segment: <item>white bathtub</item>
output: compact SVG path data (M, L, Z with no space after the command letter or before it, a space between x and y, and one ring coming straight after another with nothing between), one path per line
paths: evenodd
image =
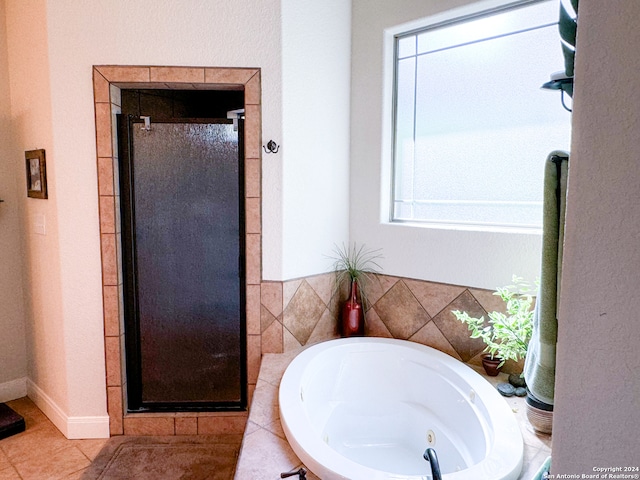
M444 480L516 480L520 474L523 458L523 441L515 416L505 401L487 381L466 365L439 351L413 342L378 338L349 338L329 341L315 345L303 351L291 362L282 379L279 392L281 422L290 445L305 465L321 479L377 480L388 479L431 480L430 465L423 458L424 449L431 447L436 450Z

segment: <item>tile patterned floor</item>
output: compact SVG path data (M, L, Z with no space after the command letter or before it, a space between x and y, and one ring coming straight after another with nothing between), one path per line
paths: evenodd
M66 439L62 434L34 404L31 400L25 397L5 403L25 418L26 431L0 440L0 480L67 480L80 479L95 457L108 439L72 440Z
M281 377L289 363L300 350L277 354L268 354L264 355L247 425L242 449L236 471L235 480L275 480L280 478L280 473L294 470L300 468L302 464L287 442L280 423L278 403L278 389ZM520 425L524 442L524 467L518 480L531 480L546 458L551 455L551 436L535 433L526 418L524 399L516 397L504 398L511 407ZM507 381L507 375L501 374L497 377L484 377L493 384ZM309 471L307 478L311 480L320 480ZM478 373L484 373L478 368Z
M98 455L109 439L75 440L67 440L29 398L23 398L5 403L25 418L26 431L0 440L0 480L92 480L103 475L105 467L104 462L112 460ZM172 454L179 460L187 456L196 456L195 471L213 465L220 465L219 461L212 457L211 453L214 448L220 454L224 468L214 471L209 478L232 478L242 435L231 435L148 437L142 437L143 442L133 437L114 437L122 443L133 441L137 447L145 447L146 443L165 444L174 448ZM173 464L167 465L171 460L159 460L152 455L153 451L147 448L141 455L146 461L154 461L154 465L144 464L141 468L144 473L140 475L133 473L129 476L121 476L114 464L110 464L109 478L130 479L152 478L156 480L167 480L183 478L183 470L178 467L173 475L169 473ZM114 450L120 443L109 442L107 449ZM188 445L188 451L180 452L180 445ZM165 473L160 476L153 476L156 469ZM204 478L201 472L194 475L198 478ZM199 448L203 454L201 458L197 457ZM92 462L98 457L92 468Z

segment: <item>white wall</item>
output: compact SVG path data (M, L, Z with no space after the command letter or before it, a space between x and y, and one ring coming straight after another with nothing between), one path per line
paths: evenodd
M611 14L611 4L597 0L581 0L579 10L572 156L570 162L565 247L559 320L553 454L553 473L592 474L594 467L638 466L638 437L640 401L640 357L637 352L640 335L637 301L640 278L640 107L640 41L636 21L640 16L640 3L635 0L614 1L617 14Z
M7 0L7 14L13 131L15 144L15 155L32 148L46 148L50 192L48 200L22 199L23 217L28 220L36 213L46 217L46 236L36 235L27 228L28 339L29 377L33 382L33 389L62 419L105 418L106 406L98 206L92 66L106 64L258 67L262 69L263 123L269 136L281 138L280 6L278 1L155 1L95 0L90 5L69 0ZM271 163L264 166L265 258L281 259L281 255L268 256L270 249L281 250L281 203L277 194L281 189L281 164ZM266 268L275 277L281 274L281 264L266 264Z
M199 0L177 2L151 0L134 2L106 0L95 2L92 8L72 0L55 0L48 3L49 40L53 120L56 149L64 163L60 168L60 252L63 269L63 295L66 305L65 326L70 350L67 356L68 370L74 371L70 410L86 409L87 405L98 406L104 394L103 377L98 376L105 360L93 354L87 338L96 344L103 341L101 301L97 193L91 71L92 64L262 67L263 97L263 123L276 137L280 136L280 115L279 4L274 1L215 2ZM276 207L267 185L264 191L265 238L269 238L270 228L279 229L278 218L269 218ZM266 177L278 183L277 165L265 165ZM82 358L83 372L74 372Z
M57 219L56 157L53 148L51 102L48 55L47 30L44 1L17 2L11 0L6 2L7 29L11 107L12 157L22 170L24 151L43 147L47 153L47 175L49 195L49 200L27 198L24 194L18 196L24 245L25 279L25 297L28 369L29 380L42 389L64 410L68 408L65 354L63 299L61 298ZM37 234L33 226L39 216L45 223L45 235Z
M28 370L33 390L62 420L104 418L106 410L101 280L92 66L105 64L255 67L261 68L263 143L271 139L282 145L281 153L263 158L263 279L280 280L325 271L324 253L348 236L348 205L350 2L346 0L327 2L280 0L244 0L235 2L203 0L141 0L92 0L89 5L71 0L6 0L8 31L14 158L33 148L46 148L50 192L48 200L21 199L26 239ZM36 235L32 227L35 214L46 219L46 235ZM287 99L281 94L286 83ZM282 120L286 108L287 123Z
M5 200L0 205L0 333L0 399L0 403L26 395L27 361L26 353L22 263L19 201L19 197L26 195L23 167L21 159L12 147L10 101L6 28L5 19L5 1L0 0L0 199Z
M433 16L441 20L507 3L503 0L476 2L469 0L433 0L428 2L411 0L353 0L351 136L351 210L350 239L377 249L382 247L384 272L388 274L440 282L487 288L491 289L509 283L514 273L533 281L539 274L541 237L539 233L499 233L488 231L454 230L442 228L413 227L388 223L388 191L390 183L391 151L388 130L391 124L391 107L390 84L392 80L391 57L391 31L402 25L416 28L418 20Z
M263 136L281 142L282 135L281 116L280 4L274 0L265 1L249 0L238 2L191 0L183 2L167 1L136 1L93 1L91 9L74 1L51 2L48 9L51 31L52 79L58 85L68 85L71 81L86 92L82 95L55 95L54 100L60 111L84 111L86 119L91 106L85 104L86 94L90 92L91 84L86 82L90 75L89 65L106 64L257 67L262 69L263 117ZM280 278L282 274L282 213L281 206L282 163L271 161L263 164L263 187L264 271L267 278ZM78 132L60 132L71 145ZM93 126L78 119L75 125L85 129Z
M334 246L348 241L349 229L349 143L351 19L351 0L282 0L282 62L283 126L282 155L263 155L263 163L283 160L283 280L316 274L326 271L330 263L325 256L333 254Z

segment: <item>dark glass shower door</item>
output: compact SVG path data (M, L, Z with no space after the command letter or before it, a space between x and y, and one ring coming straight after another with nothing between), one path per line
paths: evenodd
M125 134L128 139L121 154L123 233L125 276L125 300L129 410L234 409L245 406L244 321L244 251L242 171L240 136L226 120L188 123L183 122L152 122L148 131L140 121L129 118Z

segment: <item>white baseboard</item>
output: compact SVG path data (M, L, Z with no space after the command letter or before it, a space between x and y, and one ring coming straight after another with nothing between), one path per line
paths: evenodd
M27 376L22 378L16 379L8 382L0 383L0 403L2 403L20 398L27 396Z
M27 379L26 384L28 396L59 430L69 439L109 438L109 416L103 416L68 417L65 413L45 392L29 379Z

